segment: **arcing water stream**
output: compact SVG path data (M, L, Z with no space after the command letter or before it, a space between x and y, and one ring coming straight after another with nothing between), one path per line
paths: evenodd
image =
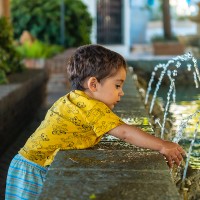
M181 56L178 56L170 60L165 64L160 64L156 65L152 73L148 86L145 99L145 104L147 104L149 99L149 95L152 93L152 99L150 103L150 108L149 113L153 113L152 112L156 99L161 98L163 102L164 108L163 120L157 119L155 123L159 125L161 132L161 138L167 138L172 140L173 142L180 143L184 148L187 153L186 161L183 172L182 179L182 183L184 183L187 175L188 166L200 170L200 105L200 89L199 91L200 76L199 69L197 65L197 61L190 52ZM190 87L190 90L183 90L180 95L178 86L176 90L176 77L181 73L182 67L186 62L188 74L192 74L195 87ZM167 121L169 114L172 125L170 133L165 136L166 129L165 128L166 119ZM165 93L161 85L165 75L169 81L168 90L165 85L166 91ZM192 96L188 96L188 100L181 99L180 96L184 97L184 91L187 95L191 91L196 90L196 95ZM160 73L158 81L155 85L155 90L152 92L152 86L155 81L154 81L156 73ZM159 89L163 90L158 94ZM163 94L167 94L164 98ZM178 101L176 100L178 95Z

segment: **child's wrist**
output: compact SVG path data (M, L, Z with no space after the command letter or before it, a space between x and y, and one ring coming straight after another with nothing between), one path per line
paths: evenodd
M160 153L165 145L165 140L160 139L159 143L158 144L158 150Z

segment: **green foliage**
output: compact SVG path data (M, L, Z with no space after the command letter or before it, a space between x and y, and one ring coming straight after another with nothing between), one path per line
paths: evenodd
M0 84L3 84L8 82L4 71L1 69L0 70Z
M167 39L162 35L154 35L151 39L152 42L167 42L174 41L178 41L178 37L175 35L171 35L173 36L169 39Z
M32 1L22 0L12 0L11 5L12 18L12 22L14 27L14 36L17 40L19 38L24 30L28 30L33 36L46 43L53 44L60 44L61 42L60 40L61 36L60 31L60 20L61 16L60 7L61 0L48 0L50 1L42 0L36 0ZM88 12L86 7L81 0L63 0L65 7L64 19L65 27L65 34L64 47L70 47L77 46L90 43L90 36L92 23L92 19Z
M42 42L38 40L36 40L32 43L27 42L22 45L16 47L16 49L23 58L47 58L51 57L59 52L61 52L63 49L64 48L58 45L49 45Z
M93 199L96 199L96 195L95 194L92 194L88 197L92 200Z
M7 81L6 75L17 72L21 71L23 68L23 67L20 61L21 61L21 59L19 55L16 51L13 42L13 36L12 27L11 25L6 18L2 17L1 19L0 17L0 84L8 82Z

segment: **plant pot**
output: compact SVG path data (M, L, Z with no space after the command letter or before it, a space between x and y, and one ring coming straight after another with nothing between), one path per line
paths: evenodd
M40 69L44 68L45 64L45 59L41 58L42 59L24 59L23 61L24 65L28 68L36 69Z
M179 43L180 42L154 42L153 45L154 55L177 55L184 54L185 48L185 46L184 45Z

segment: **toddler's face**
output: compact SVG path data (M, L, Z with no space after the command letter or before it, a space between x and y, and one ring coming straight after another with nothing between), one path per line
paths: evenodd
M107 78L103 81L99 83L98 84L98 89L96 93L95 91L95 99L96 99L103 102L104 103L111 109L113 109L115 105L119 102L121 98L124 94L123 90L122 90L124 82L126 78L126 71L125 69L121 67L115 75L111 77Z

